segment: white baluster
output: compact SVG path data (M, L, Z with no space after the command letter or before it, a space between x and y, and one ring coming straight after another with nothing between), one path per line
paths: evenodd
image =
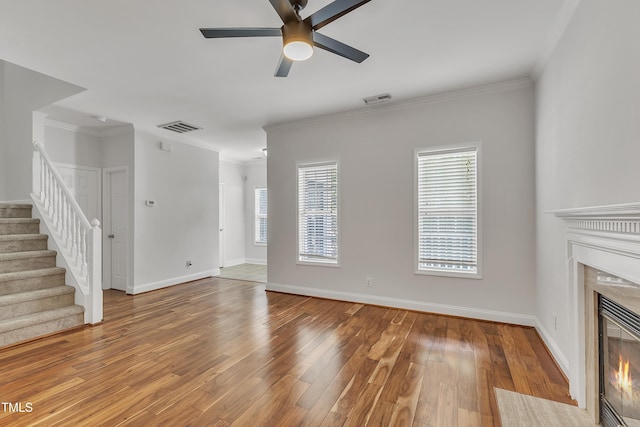
M40 182L40 201L43 202L45 198L45 184L46 166L45 162L42 156L40 156L40 178L39 176Z
M87 231L83 226L81 236L82 237L81 244L80 249L81 247L81 276L86 279L87 273Z
M46 184L45 206L45 207L50 217L51 211L50 212L51 189L51 178L50 171L48 167L45 168Z
M65 198L62 211L62 215L63 219L62 222L61 239L65 246L66 248L67 244L67 240L66 242L67 237L68 217L68 213L69 204L67 199Z
M58 234L61 235L62 225L62 212L63 192L61 187L58 183L58 193L56 207L56 221L55 223Z
M75 255L75 261L76 267L80 267L82 262L81 259L81 243L82 237L81 235L82 231L81 224L79 220L76 220L76 230L77 228L76 235L76 239L74 243Z
M69 249L70 250L72 243L72 215L73 211L71 205L69 205L68 208L67 229L66 240L66 244Z

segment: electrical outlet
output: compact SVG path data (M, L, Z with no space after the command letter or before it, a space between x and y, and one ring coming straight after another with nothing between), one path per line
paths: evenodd
M192 262L191 260L187 260L186 263L186 268L188 269L192 267Z
M371 286L372 288L372 278L370 277L366 277L366 279L365 286L370 288Z

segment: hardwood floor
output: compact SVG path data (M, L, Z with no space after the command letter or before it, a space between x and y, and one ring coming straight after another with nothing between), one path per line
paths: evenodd
M500 425L493 386L567 403L568 386L533 329L529 328L343 302L266 292L263 285L217 278L212 278L135 296L109 290L105 294L105 321L101 326L89 327L0 350L0 401L14 404L0 406L0 425L129 426L205 426L451 426ZM19 403L24 412L13 412Z

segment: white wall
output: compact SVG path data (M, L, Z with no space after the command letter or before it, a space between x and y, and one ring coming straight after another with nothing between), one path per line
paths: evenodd
M564 222L547 211L566 208L636 202L640 202L640 169L637 164L640 157L640 77L640 3L636 0L619 0L612 2L593 0L582 0L560 42L536 85L537 110L536 145L537 295L539 328L566 371L571 331L568 316L569 310ZM556 331L553 326L553 315L558 315Z
M31 169L33 130L33 111L47 105L78 93L85 90L79 87L1 60L0 65L3 69L4 78L3 83L4 101L2 110L4 135L0 142L3 146L2 167L0 171L0 176L5 185L0 185L0 200L9 201L23 201L30 200L32 182Z
M246 259L248 263L259 264L267 264L267 245L256 245L254 241L255 237L254 225L255 213L255 187L267 187L267 167L265 159L259 161L246 164L245 169L245 175L247 178L245 184L245 201L246 211L244 227L246 228L245 245Z
M245 197L244 192L245 174L243 165L224 161L220 161L219 179L224 188L225 207L224 224L224 266L228 267L246 262L245 247L245 230L244 219L246 214L245 209Z
M159 150L159 138L136 130L134 152L135 166L134 179L135 191L133 208L135 216L134 245L135 267L133 293L139 293L219 273L218 264L218 190L219 164L218 153L173 141L173 152ZM154 207L145 206L145 200L153 200L158 204ZM185 265L188 259L194 264L189 270Z
M352 300L524 324L533 324L536 311L534 266L534 95L530 82L519 81L365 110L296 123L267 127L268 144L269 232L269 289ZM414 148L473 141L483 141L484 275L482 280L415 275L413 263L414 255ZM337 268L296 265L296 162L339 158L341 267ZM372 277L373 288L365 288L365 277Z
M66 129L55 123L49 121L45 123L45 136L44 145L48 155L54 162L99 168L102 168L102 139L98 136L71 129Z

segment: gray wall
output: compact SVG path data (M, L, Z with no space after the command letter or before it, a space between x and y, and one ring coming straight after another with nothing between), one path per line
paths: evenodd
M1 60L0 65L3 70L3 94L4 100L1 110L3 129L0 135L0 143L3 147L0 175L0 192L0 201L29 201L32 187L33 125L33 111L45 106L83 91L82 88Z
M300 122L268 127L269 249L269 288L312 295L353 300L532 325L536 311L535 289L534 196L534 89L529 81L518 81L441 96ZM414 274L414 149L419 148L482 140L484 263L483 280L418 275ZM296 265L296 162L328 158L339 159L341 266L337 268ZM372 288L365 287L365 277L372 277Z
M159 149L160 138L136 130L134 151L135 167L135 191L133 208L135 213L134 249L135 267L133 293L139 293L186 281L218 274L219 243L218 216L219 156L216 152L185 144L174 142L172 152L163 151ZM145 206L145 200L154 200L158 204L154 207ZM193 264L191 268L186 267L186 260L191 260Z
M570 353L569 338L573 333L568 317L570 305L566 266L566 242L564 222L548 212L559 209L636 202L640 202L640 169L637 164L640 157L640 77L640 27L638 23L640 4L637 0L617 0L613 2L582 0L560 42L536 85L537 112L536 144L537 294L539 327L564 370ZM553 324L553 315L557 315L557 330Z

